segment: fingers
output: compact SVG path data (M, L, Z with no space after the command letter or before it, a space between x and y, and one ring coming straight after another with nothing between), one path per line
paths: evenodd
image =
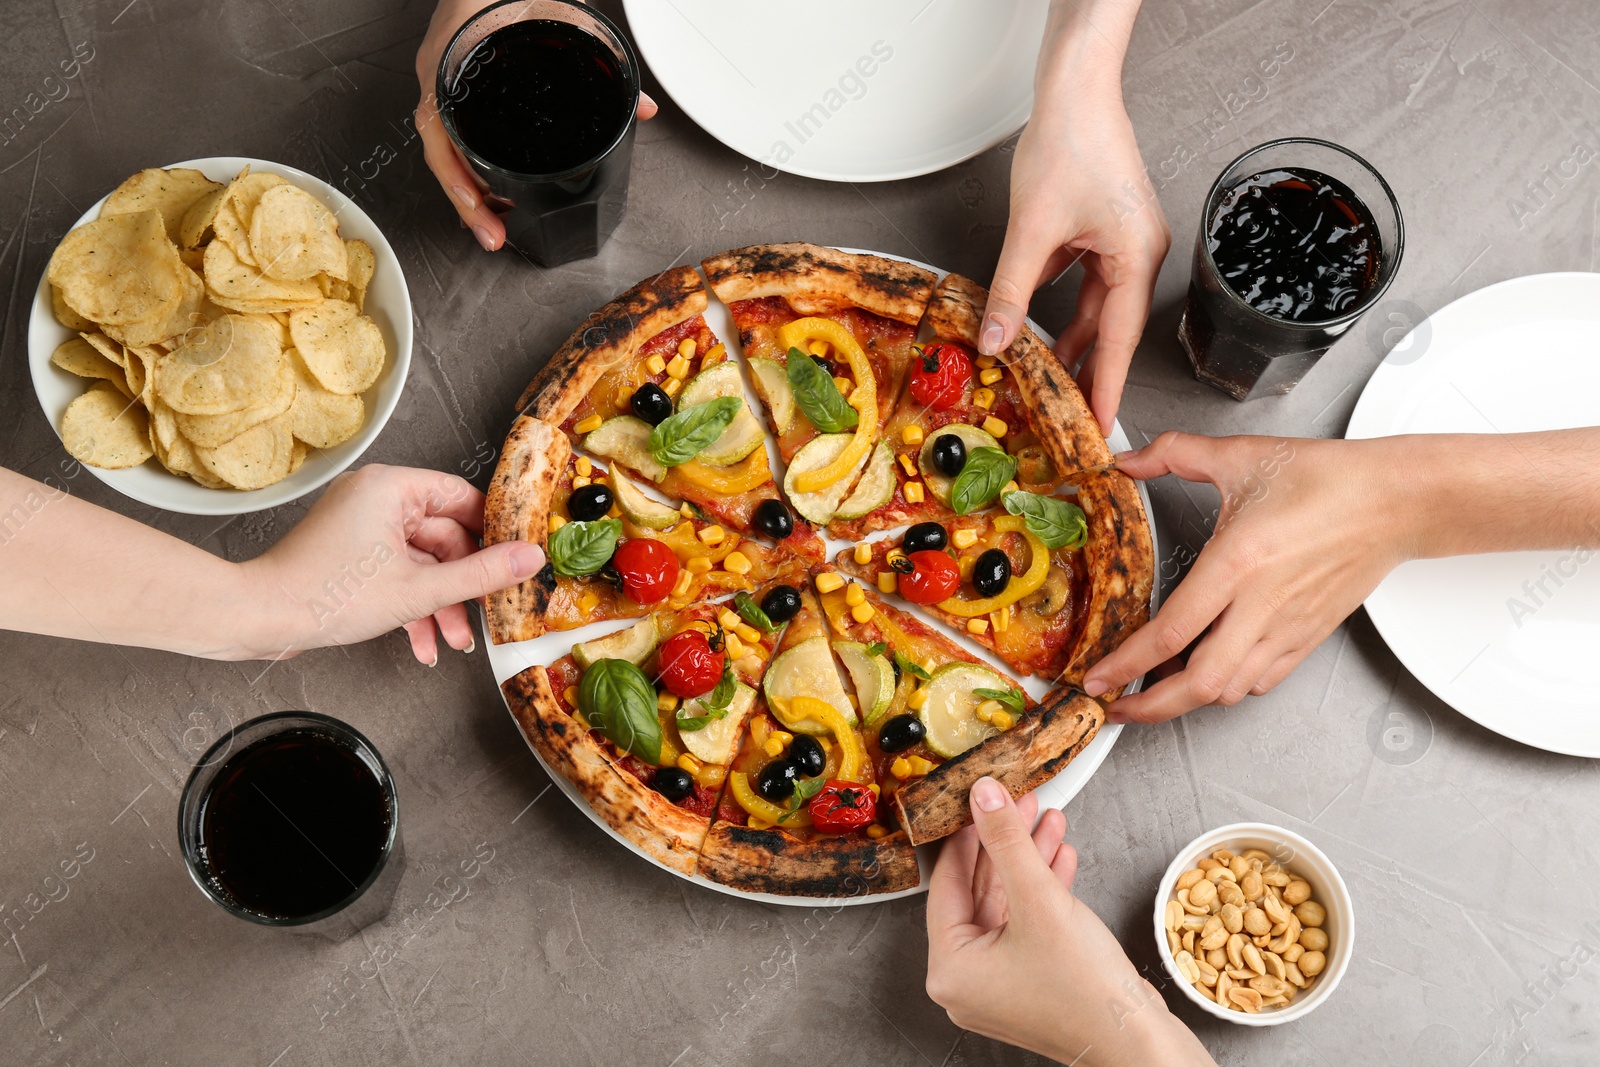
M482 534L485 498L483 494L463 478L443 472L424 468L395 467L386 469L390 475L401 480L403 494L409 503L421 508L424 516L437 516L453 520L475 534Z
M1041 860L1029 827L1005 788L992 778L985 776L973 785L970 797L971 808L979 838L1005 890L1012 916L1021 914L1043 893L1049 869Z
M1050 808L1045 811L1033 833L1033 840L1041 858L1047 866L1052 864L1064 842L1066 823L1065 815L1058 809Z
M545 554L539 546L520 541L492 545L461 559L418 568L409 580L415 588L414 599L432 613L448 605L459 604L512 586L533 576L545 565Z
M423 519L410 536L410 544L440 562L450 562L467 557L479 549L477 537L455 520L436 516L430 516Z
M1149 314L1160 261L1158 257L1153 260L1142 259L1126 271L1118 270L1118 277L1109 286L1102 311L1087 381L1082 381L1089 403L1105 434L1111 434L1129 368Z
M505 237L504 224L485 201L475 176L444 128L435 110L430 106L417 108L416 125L422 140L425 160L462 220L473 232L480 245L486 250L493 251L501 247Z
M1236 602L1227 609L1235 615L1230 619L1226 612L1209 634L1196 648L1184 670L1159 682L1148 690L1119 700L1115 706L1120 721L1148 723L1164 721L1202 706L1235 704L1248 692L1248 683L1236 693L1230 693L1230 686L1245 666L1247 657L1257 646L1263 630L1258 620L1239 617Z
M1074 882L1078 866L1078 855L1074 846L1063 841L1051 864L1051 871L1062 887L1070 892Z
M659 112L659 105L647 94L641 92L636 109L636 115L639 121L646 121L654 117Z
M404 628L408 635L411 649L417 660L425 666L432 667L436 665L438 657L435 625L432 618L429 617L406 623Z
M955 930L972 923L975 910L973 887L980 845L975 827L968 826L949 837L942 844L929 884L927 907L927 922L930 944L936 948L945 945Z
M1042 270L1058 242L1042 228L1014 216L1008 225L1005 240L990 288L979 337L979 354L998 355L1015 339L1026 316L1029 302Z
M1190 481L1216 482L1220 476L1221 460L1221 439L1167 430L1144 448L1117 457L1117 468L1137 480L1148 480L1170 473Z
M440 634L448 646L455 650L470 653L475 650L475 639L466 607L461 604L450 604L436 611L433 618Z
M1099 328L1100 317L1107 291L1105 284L1097 272L1087 272L1079 288L1074 318L1058 338L1055 351L1058 357L1069 372L1074 370L1095 341Z
M1091 696L1098 696L1126 684L1180 653L1216 619L1234 598L1233 577L1220 571L1222 565L1215 563L1215 555L1203 550L1190 572L1150 621L1131 635L1122 645L1091 668L1083 683L1084 692Z
M1310 649L1297 649L1279 657L1253 686L1250 691L1252 695L1263 695L1282 682L1309 654Z

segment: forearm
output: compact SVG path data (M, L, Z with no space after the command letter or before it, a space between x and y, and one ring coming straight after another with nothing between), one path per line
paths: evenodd
M1081 105L1077 98L1085 91L1108 93L1120 100L1122 66L1141 0L1054 0L1050 7L1035 76L1035 116L1046 118Z
M1091 1067L1146 1067L1155 1063L1165 1067L1215 1067L1215 1062L1192 1032L1168 1010L1155 990L1141 982L1143 995L1151 999L1135 1011L1116 1004L1108 1009L1119 1020L1116 1029L1087 1047L1074 1047L1067 1041L1053 1043L1051 1047L1036 1050L1062 1063Z
M8 470L0 469L0 628L63 637L161 649L201 656L226 656L238 647L245 631L259 620L240 568L180 540Z
M1373 447L1389 446L1392 488L1406 504L1411 544L1408 555L1424 558L1507 551L1600 547L1600 427L1519 434L1465 435L1416 435L1369 443Z

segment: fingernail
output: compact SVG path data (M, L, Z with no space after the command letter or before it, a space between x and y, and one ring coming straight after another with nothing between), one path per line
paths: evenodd
M1126 451L1118 452L1113 455L1113 465L1119 464L1125 460L1131 458L1136 455L1137 450L1128 450Z
M1006 325L1002 319L992 314L987 318L979 340L979 350L981 355L996 355L1000 353L1004 343Z
M454 185L453 191L459 202L471 209L476 209L478 206L478 200L475 194L464 186L458 185Z
M1086 678L1083 684L1083 689L1086 695L1093 697L1098 697L1108 691L1109 687L1103 679L1097 678Z
M1118 711L1108 711L1106 716L1108 724L1119 725L1125 725L1130 721Z
M425 665L431 669L436 667L438 662L438 656L437 649L435 649L433 657L430 661L425 661Z
M980 810L987 812L994 812L1004 807L1006 800L1006 792L1002 786L992 778L985 776L974 783L971 792L973 799Z
M509 554L511 568L514 576L521 580L535 575L545 564L545 554L539 546L524 542L514 545Z
M494 239L488 230L483 227L479 226L472 229L481 246L486 250L491 251L495 250Z
M476 649L475 637L469 638L469 644L462 650L463 654L470 655L474 653Z

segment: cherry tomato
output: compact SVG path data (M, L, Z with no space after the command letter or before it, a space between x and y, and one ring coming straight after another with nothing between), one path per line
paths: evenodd
M918 604L934 604L955 595L960 586L960 570L955 560L943 552L931 549L910 553L907 558L914 568L909 572L900 575L898 585L899 594L908 601Z
M674 553L665 543L648 538L632 538L624 541L614 552L611 563L620 576L624 594L636 603L646 605L662 601L669 595L679 577L680 565Z
M698 629L680 631L661 645L658 661L661 681L672 694L685 699L704 695L715 688L724 673L725 653L711 649L707 635Z
M808 809L814 827L824 832L843 833L859 829L872 823L876 814L876 796L863 784L840 780L829 780L809 802Z
M973 376L973 363L961 349L953 345L934 343L924 347L920 358L914 364L908 388L914 400L932 410L943 411L962 401Z

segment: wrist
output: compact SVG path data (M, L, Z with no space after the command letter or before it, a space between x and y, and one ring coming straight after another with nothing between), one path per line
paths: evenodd
M1120 109L1122 67L1140 0L1081 0L1075 3L1057 1L1051 5L1039 56L1035 80L1035 113L1052 114L1058 107L1065 113L1083 110L1085 95L1101 104L1112 99Z
M306 647L301 642L306 606L295 603L284 585L272 577L268 563L260 557L240 563L227 563L229 571L221 592L213 601L222 614L217 631L229 638L212 652L200 654L213 658L235 660L268 659Z

